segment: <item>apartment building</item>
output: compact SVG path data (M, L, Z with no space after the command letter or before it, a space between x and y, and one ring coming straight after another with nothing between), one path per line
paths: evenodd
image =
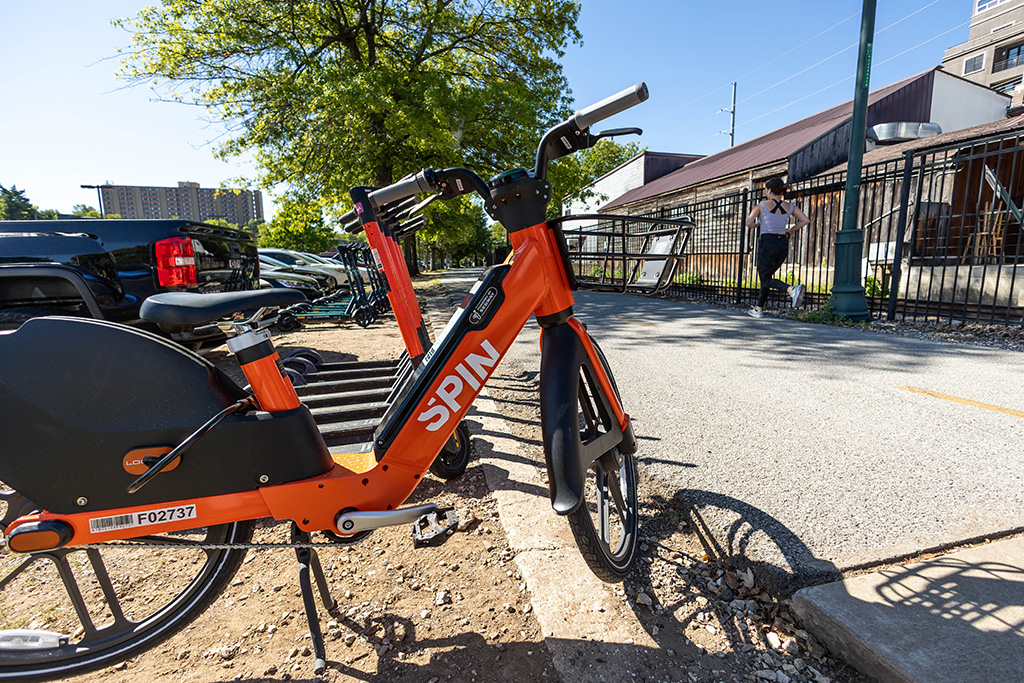
M973 0L973 12L968 41L945 51L942 63L943 69L956 75L1013 96L1013 105L1019 106L1024 92L1022 81L1024 74L1024 0Z
M108 184L99 187L103 214L120 214L123 218L146 219L170 218L174 217L202 221L221 219L233 224L244 225L253 219L263 220L262 193L258 191L218 188L203 188L196 182L179 181L177 187L132 186Z

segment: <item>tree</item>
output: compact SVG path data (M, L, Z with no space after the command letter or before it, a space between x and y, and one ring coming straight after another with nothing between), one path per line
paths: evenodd
M0 184L0 220L35 220L38 215L38 210L27 197L24 190L17 189L16 184L7 189Z
M231 124L231 136L217 151L222 157L255 150L264 184L286 183L306 196L322 198L329 203L346 203L349 186L371 183L380 186L426 166L470 166L483 175L523 164L530 156L540 133L567 113L570 94L558 61L567 42L581 40L576 25L580 5L572 0L405 0L165 0L161 6L141 10L136 19L117 22L133 34L134 48L126 55L122 77L135 82L159 82L171 100L203 105L215 119Z
M101 214L93 207L82 204L76 204L72 209L72 214L80 217L97 218L101 218Z
M554 162L549 168L549 179L558 196L565 198L573 197L580 200L592 198L595 193L586 187L597 179L636 155L642 150L636 142L623 145L606 138L601 140L593 147L562 158ZM548 218L554 218L561 215L561 202L552 202L548 208Z
M329 250L337 245L339 240L333 228L328 225L324 218L324 213L320 205L314 202L300 200L293 198L286 198L273 218L260 233L259 246L291 249L305 252L318 253Z
M447 257L456 262L467 257L477 260L492 249L492 236L487 217L480 202L471 196L462 196L452 200L434 202L425 211L425 226L418 231L419 238L430 247L436 257Z

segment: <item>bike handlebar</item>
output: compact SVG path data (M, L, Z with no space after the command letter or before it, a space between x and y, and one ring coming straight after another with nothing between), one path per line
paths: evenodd
M427 176L427 171L423 170L417 173L408 175L392 185L387 186L374 191L369 194L369 199L376 209L390 202L398 201L419 193L428 191L432 189L432 184Z
M575 113L573 118L578 126L582 129L647 100L649 96L649 92L645 83L641 82L599 102L579 110Z

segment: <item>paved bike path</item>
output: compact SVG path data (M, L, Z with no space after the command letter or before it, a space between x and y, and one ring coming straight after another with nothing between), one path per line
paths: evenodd
M825 583L854 568L898 561L926 550L1024 528L1024 418L1024 354L891 336L854 329L805 324L776 318L751 319L738 310L625 295L578 292L576 311L606 352L641 441L642 472L690 506L692 519L725 556L742 556L764 576L786 589ZM843 583L831 599L808 599L806 608L834 618L821 636L842 651L836 633L857 640L871 631L873 603ZM995 583L974 581L955 589L943 618L970 624L970 604L993 606L972 592ZM526 370L538 370L536 327L530 324L508 354ZM1021 566L1002 542L984 545L974 563ZM447 272L444 279L448 291L467 291L480 271ZM931 634L917 640L938 652L957 648ZM997 608L1024 605L1015 583ZM1021 644L1021 621L1007 615L1004 628ZM938 596L909 594L903 601L918 604L934 602ZM852 618L861 607L863 620Z

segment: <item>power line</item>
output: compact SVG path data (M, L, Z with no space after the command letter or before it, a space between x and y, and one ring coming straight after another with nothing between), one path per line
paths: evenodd
M854 48L858 47L859 43L854 43L812 65L740 100L738 104L744 103L797 77ZM797 46L735 80L740 80L791 53L860 14L858 12L833 25ZM838 85L847 79L844 79L772 111L737 125L742 126L770 115ZM883 33L938 3L941 0L932 1L877 31L876 35ZM652 142L671 135L675 135L718 114L720 110L651 140ZM883 64L968 24L968 21L875 65ZM663 114L672 113L729 86L723 85L688 103ZM659 116L651 120L656 120Z
M775 113L841 84L848 83L850 79L848 77L843 79L771 111L739 124L738 128ZM920 43L880 62L877 62L874 66L880 66L922 46L958 29L971 23L967 21L956 26L946 31Z

